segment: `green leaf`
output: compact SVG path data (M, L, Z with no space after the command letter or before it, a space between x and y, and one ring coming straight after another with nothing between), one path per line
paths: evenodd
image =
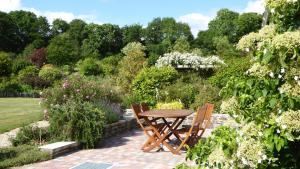
M276 98L272 98L269 102L269 106L272 108L274 108L277 102L277 99Z

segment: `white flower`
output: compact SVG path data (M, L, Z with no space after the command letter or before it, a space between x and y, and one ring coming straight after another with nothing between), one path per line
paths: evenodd
M258 151L258 155L261 156L262 154L262 152L260 151Z
M41 95L44 93L42 92L38 93Z
M278 129L277 128L277 133L280 134L280 130Z
M245 51L248 52L250 51L249 48L246 48Z
M294 78L295 81L298 81L299 79L298 75L297 77L296 75Z
M263 133L262 132L258 132L259 137L260 136L263 136Z
M242 162L244 165L248 165L248 163L246 159L244 158L242 158Z
M237 155L237 157L240 157L240 152L238 150Z
M271 9L270 11L271 13L275 13L275 9Z
M282 129L286 129L287 127L287 125L282 125L282 127L281 125Z
M267 53L267 49L264 49L263 53L266 54Z
M264 155L262 156L263 160L266 160L268 158L266 157L268 156Z
M258 161L259 165L262 161L260 158Z
M283 73L285 73L285 69L283 68L281 68L280 72Z
M271 78L274 78L274 73L272 72L270 72L269 75Z
M282 77L282 75L279 74L278 77L280 80Z

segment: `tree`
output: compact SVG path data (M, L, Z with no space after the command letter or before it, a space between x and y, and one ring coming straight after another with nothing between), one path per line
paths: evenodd
M68 31L71 38L78 41L79 45L81 45L83 40L85 39L83 38L87 38L86 37L84 33L84 29L87 24L83 21L79 19L75 19L71 21L69 25L69 29Z
M52 36L55 36L62 33L66 32L69 28L69 24L65 21L61 19L56 19L52 22L52 26L51 31Z
M255 13L251 12L249 13L244 13L239 16L236 25L237 23L237 33L238 39L244 35L249 34L251 32L255 32L261 28L262 22L262 15Z
M0 12L0 51L4 51L9 52L9 51L13 52L17 52L20 51L21 39L17 33L18 32L18 28L17 26L9 15L3 12Z
M20 48L22 49L29 44L37 40L36 43L39 41L39 45L44 45L44 41L45 42L48 40L49 36L49 25L46 18L44 17L37 17L34 13L26 11L14 11L9 13L12 19L16 24L18 28L18 30L17 35L20 36L21 40L22 43Z
M235 33L236 31L236 23L239 16L240 15L236 12L231 11L228 9L222 9L218 11L217 14L216 18L211 21L210 22L208 26L210 30L212 30L215 34L217 36L227 36L230 42L235 42L238 40Z
M36 49L29 57L29 58L31 62L32 63L39 68L40 68L45 64L46 60L46 49L44 48L39 48L41 49Z
M145 46L144 46L140 43L136 42L132 42L128 44L122 49L122 51L125 55L121 61L120 60L118 79L119 83L125 91L129 91L131 83L134 78L141 69L145 66L146 66L146 60L144 50L145 50Z
M108 24L98 25L94 24L90 24L86 26L85 31L87 34L87 38L83 41L82 50L82 54L84 57L95 56L97 57L104 56L107 54L115 53L119 51L122 46L122 34L121 29L116 25Z
M131 25L127 26L127 25L122 28L123 40L123 46L124 46L129 43L132 42L142 42L143 35L142 32L143 34L143 29L141 25L137 24L135 24Z
M57 36L53 38L47 48L47 59L49 63L56 65L61 65L70 64L75 62L80 59L79 56L79 47L77 42L73 39L71 39L68 33L64 33L62 34Z
M185 37L181 37L175 41L175 43L173 47L173 51L176 51L182 53L189 52L190 48L190 44L189 43Z
M0 76L9 76L11 72L12 62L12 60L9 54L4 52L0 52Z
M213 43L216 49L216 51L217 55L223 57L223 58L230 57L234 57L239 55L241 53L238 53L234 46L229 41L227 36L223 36L221 37L216 37L213 39Z

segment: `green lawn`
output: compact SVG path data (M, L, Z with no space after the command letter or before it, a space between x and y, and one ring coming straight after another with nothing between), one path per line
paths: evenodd
M42 119L43 115L41 107L39 104L39 99L33 98L0 98L0 133L3 133L12 129L20 127Z

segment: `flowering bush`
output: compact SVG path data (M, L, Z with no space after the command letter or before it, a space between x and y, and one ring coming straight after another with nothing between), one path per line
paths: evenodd
M216 145L222 145L225 141L216 139L216 134L212 134L204 143L200 141L197 146L189 151L188 156L195 160L199 166L205 166L219 168L288 168L295 169L300 167L300 131L300 87L299 78L300 74L299 55L300 45L299 30L294 30L292 25L298 25L299 18L296 22L294 14L300 15L299 1L287 0L266 0L267 6L271 9L274 25L267 26L257 33L253 33L241 39L237 47L240 49L244 49L252 50L254 58L253 59L254 65L246 72L244 77L233 77L220 92L221 96L225 99L221 107L221 112L225 113L228 112L239 124L236 130L237 134L229 132L225 138L225 140L234 145L235 149L228 154L227 159L222 155L227 153L224 149L217 149ZM215 152L220 153L220 164L216 165L215 158L207 158L215 153ZM235 140L227 141L226 137L233 137L234 135ZM289 29L289 32L282 32Z
M182 68L191 68L196 70L207 69L213 69L226 64L217 56L203 57L196 55L192 53L187 53L171 52L173 53L169 53L165 54L157 60L156 66L159 67L168 66L172 66L179 69Z

